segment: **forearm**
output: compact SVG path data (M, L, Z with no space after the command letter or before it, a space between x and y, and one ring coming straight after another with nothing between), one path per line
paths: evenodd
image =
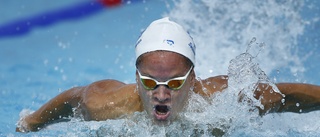
M80 88L75 88L68 90L60 94L45 104L43 106L33 113L20 120L21 123L22 121L22 125L18 125L17 130L18 131L22 132L31 131L37 131L47 124L48 124L54 121L73 114L72 108L76 106L77 102L81 101L80 100L80 97L79 92Z
M276 112L279 110L281 103L282 98L283 100L283 95L276 91L277 90L276 87L271 86L270 84L260 83L257 88L254 94L254 97L260 101L263 106L263 108L260 108L259 106L259 111L260 115L263 115L267 113Z
M281 84L277 84L277 86L281 92L286 95L285 96L283 102L280 106L278 112L294 112L298 113L309 112L311 111L320 109L320 87L315 85L305 84L284 83L279 83Z

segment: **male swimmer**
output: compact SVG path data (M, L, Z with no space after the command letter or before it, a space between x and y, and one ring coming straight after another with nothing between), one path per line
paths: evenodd
M210 77L202 81L197 80L194 72L195 62L196 48L192 38L180 25L170 20L166 17L152 22L142 34L138 40L135 47L136 59L136 84L127 84L114 80L104 80L98 81L86 86L73 88L63 92L49 101L36 111L29 115L20 119L17 126L16 131L20 132L37 131L49 124L64 117L70 116L74 115L73 108L76 108L83 116L85 120L94 120L98 121L119 118L120 116L129 115L138 111L146 111L149 117L157 124L167 123L176 119L178 114L183 111L191 92L204 96L209 96L216 92L222 91L228 87L228 76L220 76ZM262 115L268 112L295 112L300 113L300 109L307 112L319 109L320 103L320 87L315 85L296 83L281 83L275 84L284 96L276 92L272 92L273 90L270 86L260 83L257 88L254 95L255 99L260 99L264 109L259 111ZM298 101L300 104L299 108L295 107ZM285 103L280 102L285 98ZM200 83L207 83L203 85Z

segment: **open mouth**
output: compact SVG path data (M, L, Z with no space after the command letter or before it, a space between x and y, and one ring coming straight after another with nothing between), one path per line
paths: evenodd
M166 105L155 105L154 108L154 114L156 118L156 119L161 120L166 120L168 117L170 113L170 107Z
M156 105L155 108L156 113L160 115L164 115L169 111L169 107L166 105Z

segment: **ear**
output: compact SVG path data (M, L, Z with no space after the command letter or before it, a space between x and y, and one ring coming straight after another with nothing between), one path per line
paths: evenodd
M138 76L138 72L137 69L135 74L136 76L136 84L138 84L138 80L139 74Z
M190 75L190 81L193 87L195 84L195 77L196 77L195 73L194 68L193 68Z
M138 71L136 69L136 87L134 92L138 93L139 94L138 90L139 92L139 85L138 82L139 84L138 78L139 80L138 76L139 78Z

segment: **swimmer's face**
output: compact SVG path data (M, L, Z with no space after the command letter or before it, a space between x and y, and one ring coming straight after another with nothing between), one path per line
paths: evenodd
M182 111L186 104L189 96L189 94L194 85L194 73L193 69L190 69L192 65L190 63L186 63L187 59L181 55L176 53L164 51L157 51L155 52L146 53L142 58L141 61L137 67L138 70L136 74L138 91L143 103L145 109L150 117L153 118L156 123L166 123L175 119L178 113ZM145 76L149 77L159 82L165 82L171 79L184 76L190 71L190 72L187 76L182 86L177 89L171 89L166 85L161 84L157 86L153 90L147 87L153 84L148 83L142 84L141 79ZM139 71L140 73L142 77L139 76ZM177 83L171 83L172 85ZM174 86L170 88L178 87Z

